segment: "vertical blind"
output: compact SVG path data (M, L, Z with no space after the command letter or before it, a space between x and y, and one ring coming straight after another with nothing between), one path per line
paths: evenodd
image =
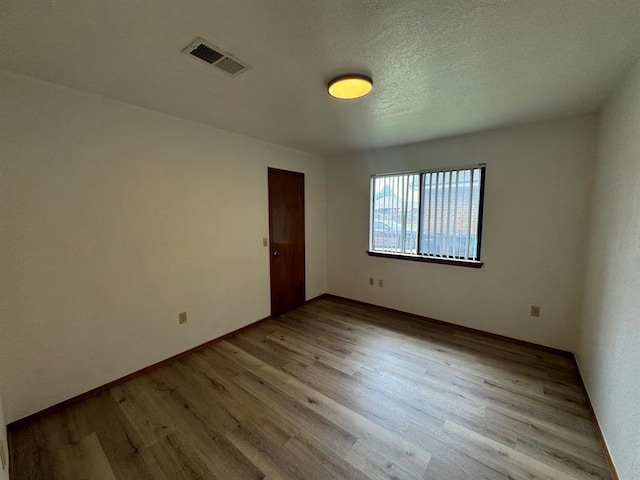
M479 260L485 164L466 167L397 174L373 175L371 184L370 251L465 260Z

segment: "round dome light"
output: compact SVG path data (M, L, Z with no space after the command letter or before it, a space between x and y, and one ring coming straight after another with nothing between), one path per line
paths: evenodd
M333 79L328 86L328 92L332 97L340 99L354 99L362 97L368 94L372 90L373 86L371 78L360 75L346 75Z

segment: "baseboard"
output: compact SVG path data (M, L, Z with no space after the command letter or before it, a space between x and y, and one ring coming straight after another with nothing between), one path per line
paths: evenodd
M322 299L326 298L331 297L331 295L327 293L324 293L305 301L305 305L310 304Z
M621 480L618 474L607 444L604 434L596 414L583 378L577 360L574 355L574 360L578 374L579 379L587 398L587 403L597 430L598 436L604 452L606 459L611 471L614 480Z
M12 422L7 425L8 437L9 444L10 432L17 429L26 424L94 396L137 377L156 369L190 354L196 352L244 331L272 318L273 317L269 316L242 327L220 337L208 341L190 349L167 358L144 368L78 395ZM315 301L319 296L309 301L310 302Z
M353 303L375 308L395 314L399 314L423 321L442 326L453 328L473 334L500 340L519 345L524 346L574 359L574 354L571 352L526 341L489 332L436 319L391 308L377 305L332 294L324 294L322 298L332 298Z

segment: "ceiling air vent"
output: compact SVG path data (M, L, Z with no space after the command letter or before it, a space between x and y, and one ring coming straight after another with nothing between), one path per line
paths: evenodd
M183 50L183 53L194 57L207 64L232 76L236 76L250 69L251 67L241 62L236 58L224 51L200 38L199 37Z

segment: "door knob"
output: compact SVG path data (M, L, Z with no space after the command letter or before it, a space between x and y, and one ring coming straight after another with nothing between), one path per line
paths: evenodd
M276 251L273 252L273 255L276 256L280 256L281 254L281 252L280 252L276 250Z

